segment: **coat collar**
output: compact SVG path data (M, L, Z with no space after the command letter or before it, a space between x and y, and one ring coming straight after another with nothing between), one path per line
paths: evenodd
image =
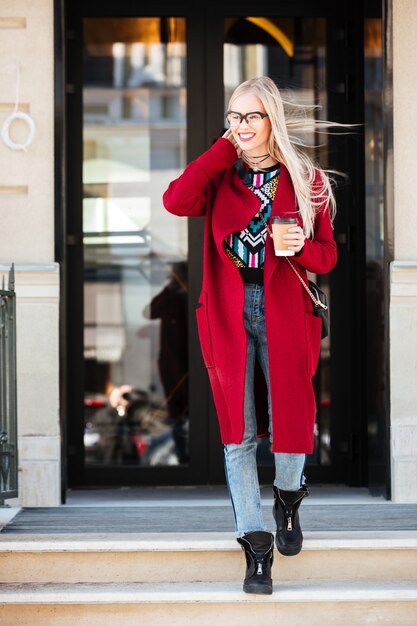
M294 216L294 211L297 211L297 205L294 191L290 175L286 166L282 163L280 163L280 172L276 195L273 203L271 215L280 216ZM242 185L247 188L250 183L249 170L246 164L239 158L234 165L234 169ZM250 219L257 213L255 212ZM257 203L259 209L260 204Z
M243 181L248 170L239 158L235 163L228 171L218 193L215 211L213 215L214 220L213 225L216 229L215 237L218 244L222 245L223 239L233 232L237 232L245 228L261 207L261 201L248 187Z

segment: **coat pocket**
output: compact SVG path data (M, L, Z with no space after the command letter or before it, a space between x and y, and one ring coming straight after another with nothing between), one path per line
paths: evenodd
M196 315L197 325L201 349L204 362L207 368L214 367L211 337L207 312L207 293L202 292L199 299L199 306L196 310Z
M320 354L321 337L322 327L322 320L309 312L305 312L306 333L307 367L307 372L310 377L314 376L318 365Z

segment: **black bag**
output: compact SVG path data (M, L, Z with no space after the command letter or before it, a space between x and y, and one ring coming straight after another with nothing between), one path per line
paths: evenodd
M320 318L322 321L322 326L321 339L323 339L329 335L329 308L326 294L312 281L308 279L308 286L302 278L289 259L285 257L293 271L297 276L305 289L313 301L313 315Z
M317 304L313 300L313 314L318 317L322 319L322 330L321 337L322 339L328 336L329 332L329 311L327 297L324 291L321 290L313 281L309 280L308 282L310 290L318 301L322 303L326 308Z

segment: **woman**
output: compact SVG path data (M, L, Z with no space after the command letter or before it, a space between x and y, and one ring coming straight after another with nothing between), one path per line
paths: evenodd
M288 556L298 554L302 546L302 534L298 513L301 501L309 492L304 476L305 455L313 451L313 434L316 406L312 381L319 358L322 321L312 314L312 301L285 258L276 256L268 229L272 216L296 216L297 223L285 237L293 264L305 282L308 272L327 273L336 265L337 256L336 245L332 234L335 203L329 175L300 150L296 140L289 137L282 98L276 84L268 77L260 77L243 82L232 94L227 113L229 128L207 151L187 166L181 176L170 183L163 196L164 207L177 216L205 216L204 263L203 284L196 313L201 349L210 380L224 447L225 472L233 509L237 539L245 553L247 566L243 588L246 593L272 593L271 566L273 562L274 535L266 530L262 514L256 459L257 437L270 437L276 472L273 488L276 529L275 539L278 552Z

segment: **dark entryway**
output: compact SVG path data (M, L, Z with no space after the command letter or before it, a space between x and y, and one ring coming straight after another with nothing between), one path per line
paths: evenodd
M384 322L378 312L384 309L384 257L382 196L382 23L380 2L365 2L358 10L339 9L327 2L283 2L258 4L253 18L253 5L225 1L222 11L192 10L181 4L158 3L158 14L135 2L87 1L66 3L66 170L65 277L66 371L65 380L68 468L68 485L218 484L224 482L222 450L213 402L197 339L195 309L201 284L203 221L172 218L162 207L161 196L169 181L178 175L185 164L202 153L223 132L225 104L232 90L242 79L268 73L288 96L307 105L322 105L315 115L331 120L360 124L352 134L307 137L316 158L327 167L347 173L337 189L338 215L334 224L340 260L329 276L315 277L328 294L331 307L331 334L322 343L320 365L315 380L318 403L316 445L306 470L309 482L367 485L371 481L386 485L387 456L384 405L384 358L370 372L366 357L383 354ZM259 443L260 480L270 482L274 468L266 440Z

